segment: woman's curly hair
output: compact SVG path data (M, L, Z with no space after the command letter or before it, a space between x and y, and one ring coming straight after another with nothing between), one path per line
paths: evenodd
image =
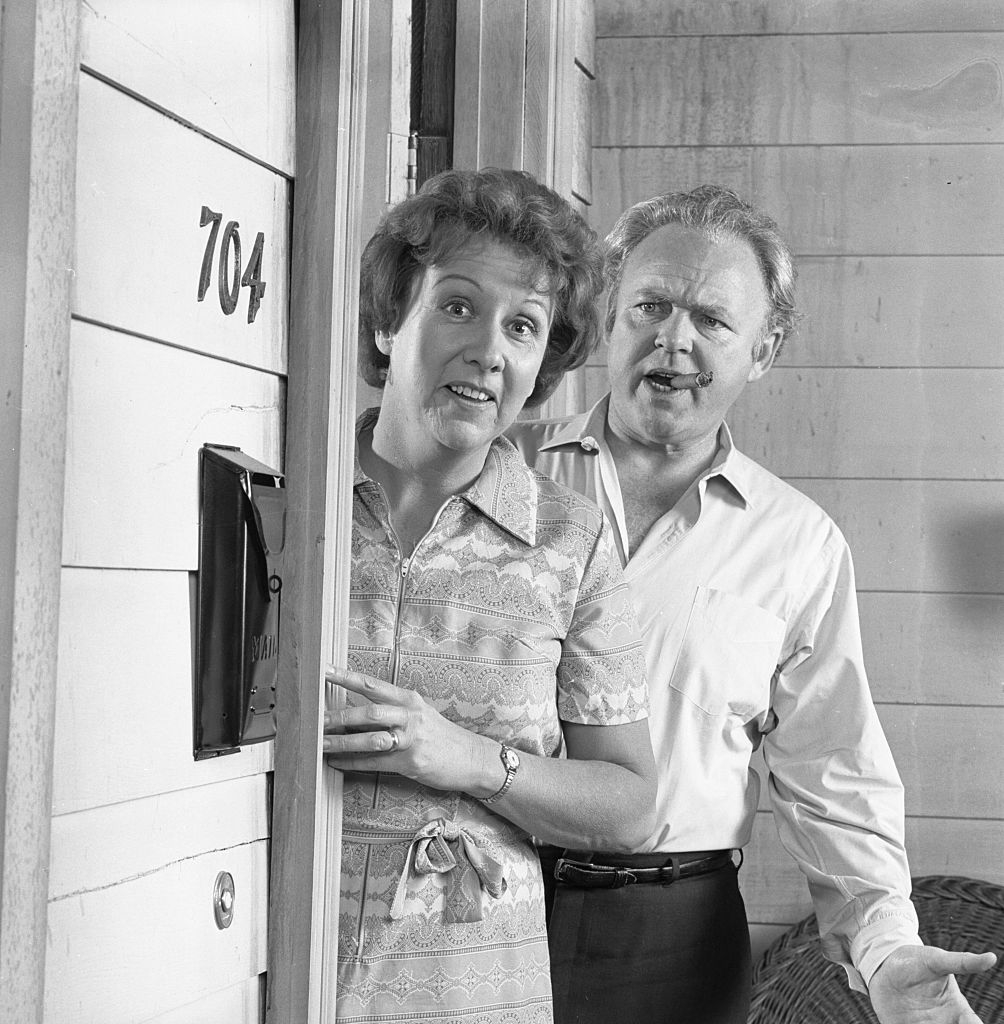
M447 170L428 180L417 194L398 203L385 214L362 254L359 317L359 371L366 383L382 388L390 359L376 347L375 332L396 332L406 312L413 285L423 270L453 257L474 239L487 239L503 244L528 261L528 270L534 277L545 274L553 301L553 318L543 361L527 406L537 406L553 392L565 372L583 364L600 339L601 330L597 301L603 287L602 252L596 235L564 199L523 171L490 168L477 171Z

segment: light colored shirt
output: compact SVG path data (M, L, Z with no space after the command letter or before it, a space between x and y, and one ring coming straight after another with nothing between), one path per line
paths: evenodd
M508 432L530 464L597 502L611 523L644 638L650 695L650 728L659 775L656 828L638 851L682 852L745 846L750 839L761 783L750 757L762 746L768 773L768 795L782 842L807 878L826 955L846 968L852 986L860 989L894 947L920 943L904 846L903 788L871 698L864 668L851 554L840 530L817 504L736 450L724 423L714 463L655 524L631 556L617 471L605 442L607 397L588 413L565 421L519 422Z

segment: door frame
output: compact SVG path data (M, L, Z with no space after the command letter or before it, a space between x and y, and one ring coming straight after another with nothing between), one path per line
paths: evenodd
M72 267L73 263L79 48L79 0L24 0L0 8L0 221L4 226L0 243L0 322L5 326L0 355L3 400L0 404L0 583L0 665L0 1019L41 1021L43 1012L60 583Z
M285 467L288 502L282 636L279 655L280 700L274 771L266 1020L275 1024L334 1021L341 819L341 776L324 766L321 752L326 667L344 663L347 635L356 376L356 327L361 203L365 149L368 13L366 0L299 0L296 120L296 158L292 226L289 347Z

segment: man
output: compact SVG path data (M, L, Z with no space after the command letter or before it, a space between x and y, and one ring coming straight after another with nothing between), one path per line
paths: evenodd
M707 186L638 203L621 217L610 236L607 330L610 391L590 412L567 421L517 424L510 433L531 465L596 500L612 524L646 643L653 745L660 773L655 830L631 857L566 851L559 863L550 938L556 1022L742 1024L750 999L750 938L731 853L749 842L760 785L749 758L762 745L769 773L768 788L780 836L809 881L826 955L845 967L851 986L868 993L883 1024L978 1024L952 974L989 969L995 957L938 950L919 943L903 843L903 790L870 697L862 658L851 557L841 532L816 504L737 451L724 419L745 386L767 373L795 319L792 257L773 223L725 188Z

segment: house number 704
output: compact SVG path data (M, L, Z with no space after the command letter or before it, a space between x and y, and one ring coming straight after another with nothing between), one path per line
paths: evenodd
M218 294L222 311L227 315L234 313L238 301L240 286L247 286L250 290L247 322L253 324L267 283L261 279L261 265L264 242L264 233L258 231L246 269L241 277L241 246L238 222L231 220L226 224L220 244L218 263ZM222 215L203 206L201 210L200 227L212 224L202 263L198 291L198 301L203 301L209 288L212 274L213 256Z

